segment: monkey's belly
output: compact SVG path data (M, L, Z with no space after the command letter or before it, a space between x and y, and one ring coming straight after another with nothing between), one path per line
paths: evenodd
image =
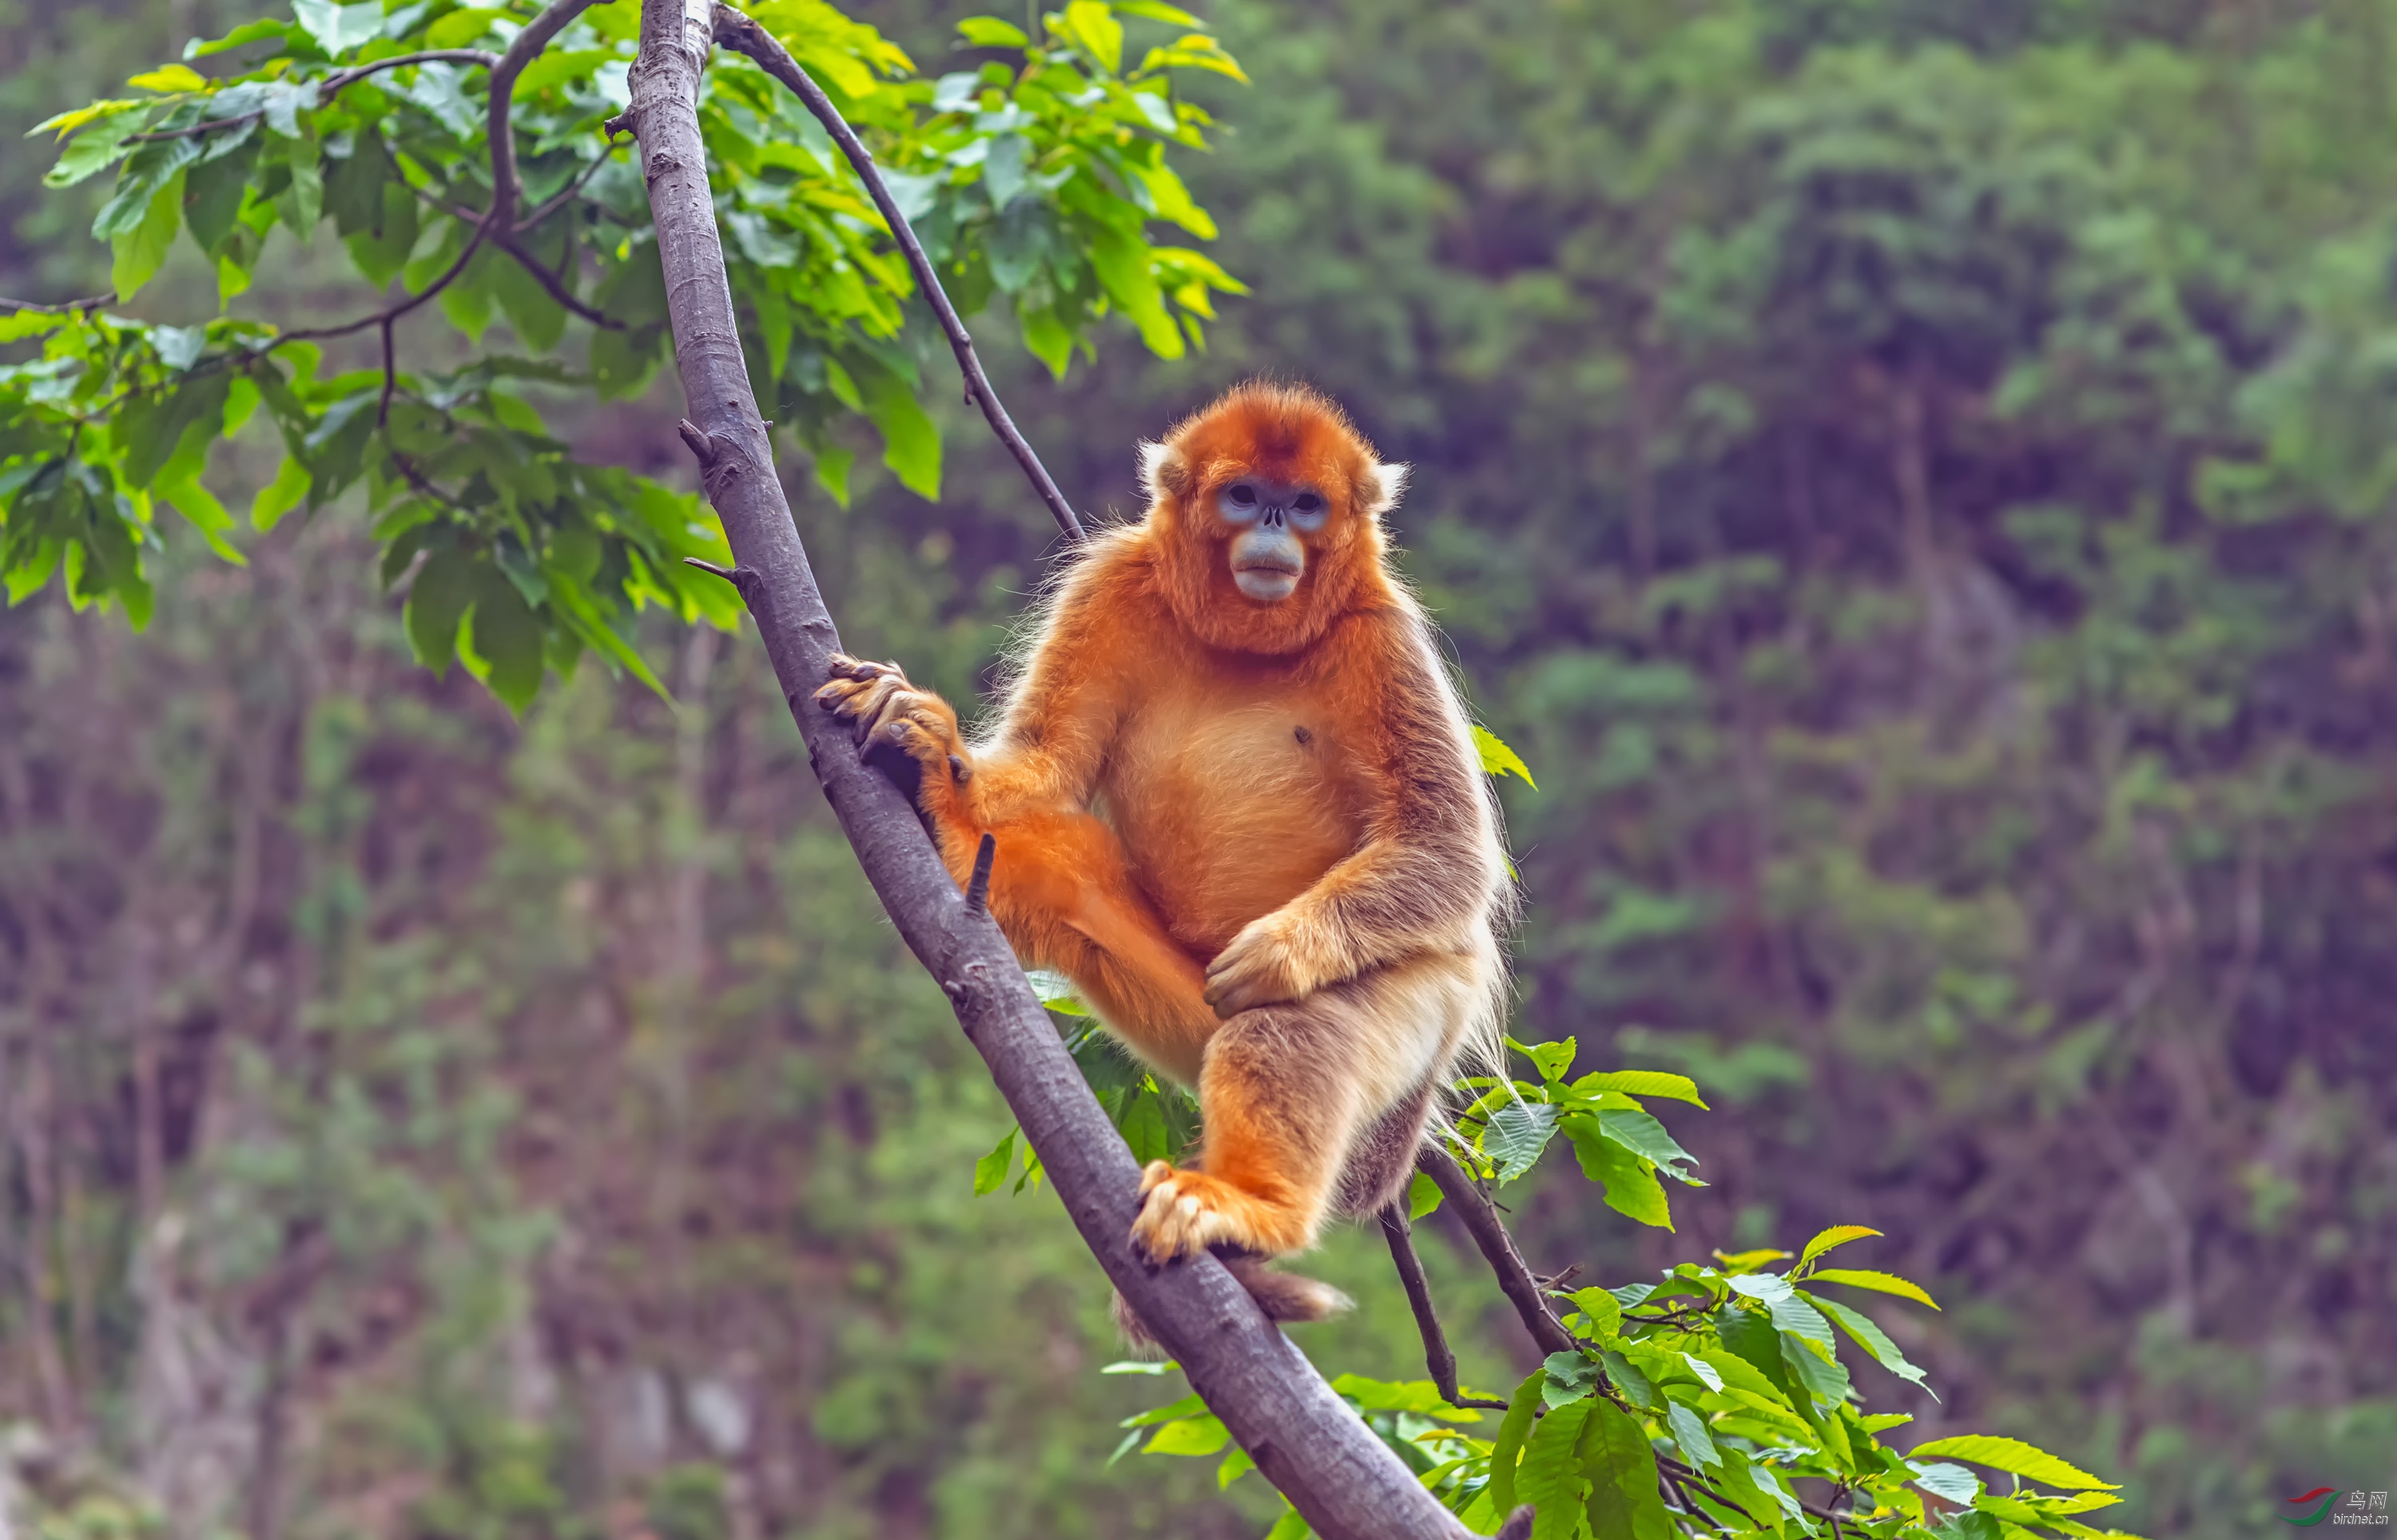
M1176 938L1201 957L1212 956L1250 922L1284 905L1357 848L1363 828L1332 735L1306 727L1288 707L1258 707L1192 722L1155 724L1153 731L1130 733L1105 790L1105 803L1138 880L1157 905Z

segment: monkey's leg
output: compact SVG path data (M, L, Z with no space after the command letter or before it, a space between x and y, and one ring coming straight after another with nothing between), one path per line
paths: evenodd
M1163 1261L1212 1245L1270 1255L1304 1249L1343 1201L1377 1198L1399 1180L1399 1149L1408 1160L1433 1087L1444 1071L1470 1007L1469 961L1453 956L1427 956L1370 973L1295 1002L1257 1007L1232 1016L1209 1043L1199 1089L1204 1145L1198 1170L1180 1170L1159 1161L1144 1173L1145 1203L1132 1232L1150 1255ZM1357 1177L1374 1192L1356 1194Z
M1206 1042L1220 1027L1203 997L1203 973L1197 960L1178 947L1132 877L1114 831L1094 816L1076 811L1029 814L988 830L996 843L990 909L1023 962L1065 973L1092 1009L1142 1055L1185 1083L1196 1083ZM983 830L963 824L942 829L943 857L961 884L969 877Z

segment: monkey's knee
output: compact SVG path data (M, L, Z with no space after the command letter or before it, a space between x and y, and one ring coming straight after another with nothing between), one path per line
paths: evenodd
M1350 1216L1373 1215L1404 1196L1413 1178L1436 1089L1434 1082L1426 1079L1415 1092L1372 1121L1352 1146L1340 1175L1335 1200L1336 1212Z

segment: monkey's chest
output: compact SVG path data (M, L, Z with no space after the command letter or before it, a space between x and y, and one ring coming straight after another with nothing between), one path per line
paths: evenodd
M1343 732L1302 698L1263 698L1230 704L1203 700L1162 700L1136 713L1120 738L1104 787L1105 807L1142 884L1159 906L1176 938L1204 956L1218 950L1247 923L1283 905L1358 847L1363 832L1362 807Z

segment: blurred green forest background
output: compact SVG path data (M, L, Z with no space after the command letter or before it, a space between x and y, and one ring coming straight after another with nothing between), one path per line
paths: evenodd
M1850 1221L1949 1308L1881 1313L1944 1401L1871 1372L1872 1409L1914 1412L1914 1432L2016 1433L2129 1483L2120 1526L2158 1537L2252 1535L2310 1487L2397 1488L2397 0L1223 0L1209 13L1255 81L1212 100L1231 131L1191 179L1252 298L1226 302L1205 357L1160 364L1125 333L1062 383L987 337L1010 405L1078 506L1134 510L1133 441L1255 370L1319 382L1416 475L1397 525L1482 714L1540 777L1506 790L1528 900L1519 1036L1578 1038L1585 1066L1685 1069L1715 1104L1674 1120L1712 1186L1682 1197L1678 1235L1637 1230L1569 1174L1506 1195L1534 1266L1607 1281ZM517 724L473 683L415 667L356 523L336 511L250 539L247 570L178 542L148 634L42 594L0 619L0 1511L43 1537L123 1535L144 1502L176 1538L1249 1536L1274 1506L1253 1480L1218 1496L1210 1462L1105 1457L1158 1382L1110 1377L1106 1289L1048 1192L972 1199L971 1165L1011 1122L934 988L898 947L824 808L765 663L748 640L658 629L648 640L682 709L589 668ZM1047 519L948 392L949 469L937 506L864 472L844 510L791 466L800 524L852 648L971 693L1051 554ZM104 286L105 254L83 233L105 185L45 195L32 124L241 19L223 0L0 6L0 294L51 299ZM1347 1233L1320 1263L1362 1306L1301 1340L1329 1368L1417 1378L1421 1353L1377 1236ZM1510 1385L1531 1360L1494 1291L1435 1218L1422 1229L1470 1385ZM579 411L579 452L685 477L671 380L637 403ZM282 238L250 314L346 313L359 299ZM935 74L960 5L861 7ZM188 250L136 309L195 318L214 297ZM218 471L264 478L273 451L234 442Z

